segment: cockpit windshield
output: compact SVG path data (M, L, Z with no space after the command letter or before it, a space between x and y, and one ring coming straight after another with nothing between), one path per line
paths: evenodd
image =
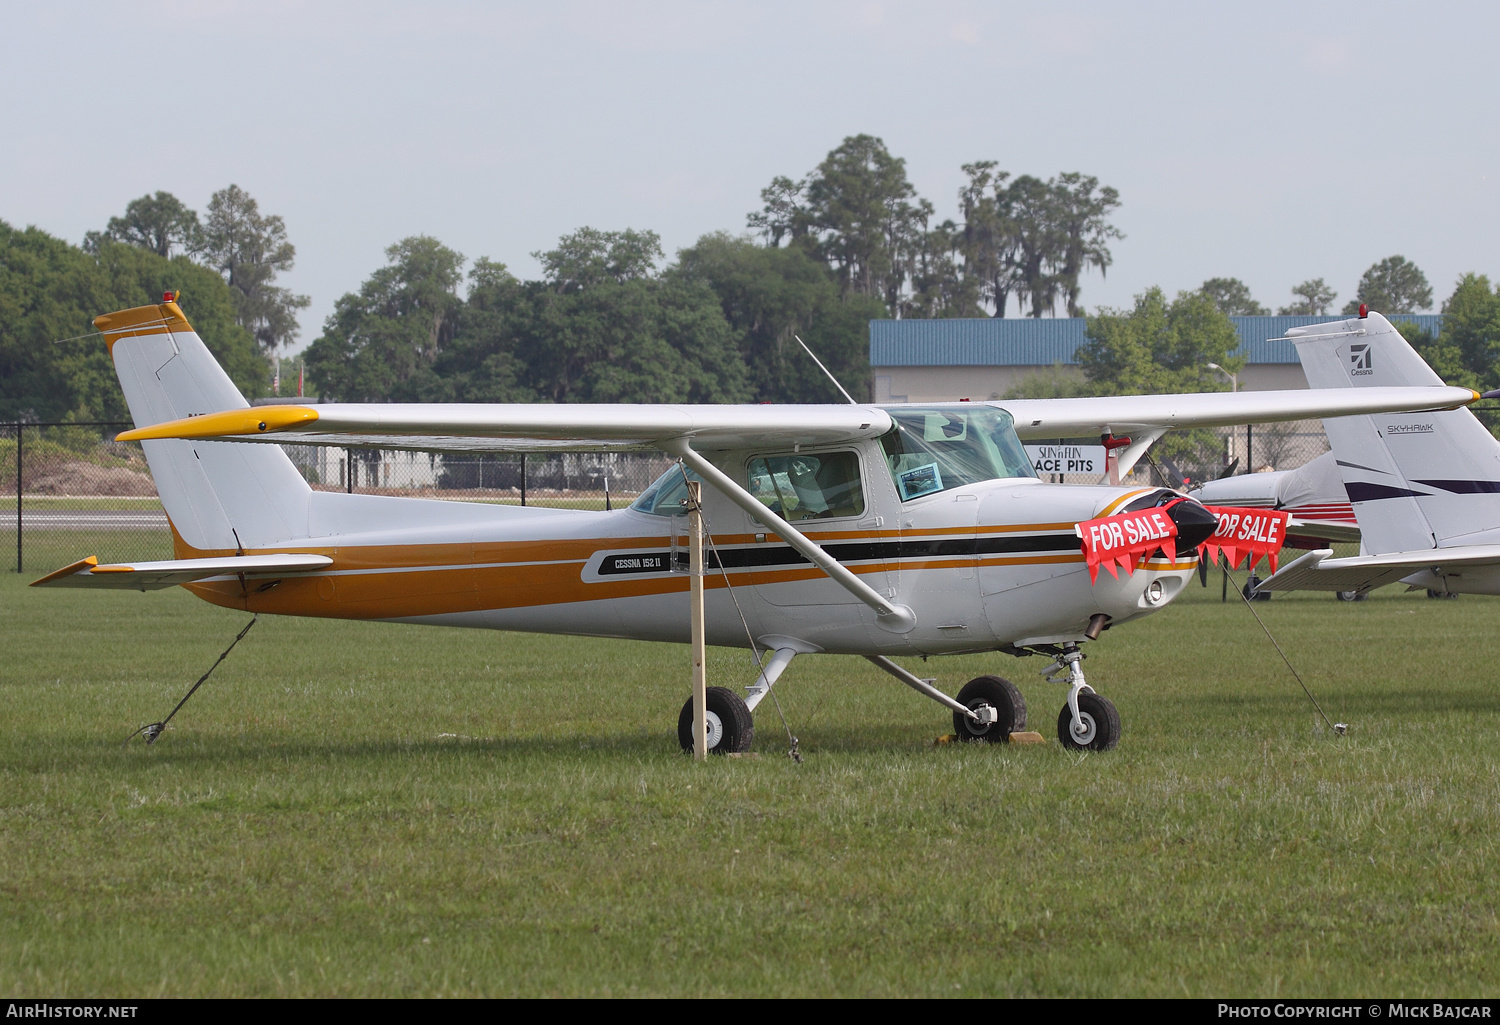
M631 508L651 515L668 516L687 515L687 481L701 481L698 474L678 464L674 464L631 504Z
M1007 412L987 405L976 404L966 409L905 407L886 409L896 426L881 439L889 470L903 502L972 483L1005 478L1036 478L1036 474L1028 456L1015 433L1013 419Z

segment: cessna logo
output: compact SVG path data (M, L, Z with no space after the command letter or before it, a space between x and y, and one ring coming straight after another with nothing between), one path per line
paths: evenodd
M1358 343L1349 345L1349 357L1351 364L1350 376L1367 376L1373 374L1372 363L1372 354L1369 343Z

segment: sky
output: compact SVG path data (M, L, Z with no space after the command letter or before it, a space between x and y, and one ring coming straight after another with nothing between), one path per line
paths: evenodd
M577 227L656 230L669 256L710 230L740 231L774 175L803 176L849 134L879 135L941 217L955 216L962 164L990 158L1017 175L1081 171L1120 191L1113 267L1084 279L1083 304L1126 308L1144 288L1192 289L1211 276L1241 277L1264 305L1287 304L1294 284L1323 276L1345 302L1370 264L1399 253L1424 269L1440 303L1462 272L1500 274L1500 174L1494 41L1500 37L1500 5L1473 3L1148 3L808 2L315 3L223 0L86 3L0 1L0 219L77 242L143 194L165 189L201 212L213 191L235 182L285 222L298 259L281 283L309 296L299 346L316 338L335 301L385 262L384 248L409 235L430 234L472 259L487 255L523 278L538 276L536 253Z

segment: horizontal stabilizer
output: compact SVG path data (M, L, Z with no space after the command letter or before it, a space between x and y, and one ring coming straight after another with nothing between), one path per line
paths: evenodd
M1313 551L1292 562L1257 586L1259 590L1278 591L1309 590L1338 591L1367 591L1424 571L1439 573L1461 567L1500 565L1500 545L1475 545L1460 547L1334 559L1330 549Z
M331 565L330 557L311 554L267 554L262 555L140 562L128 564L99 565L96 557L87 557L33 582L32 586L80 587L143 590L159 589L213 577L243 573L259 577L283 573L312 571Z

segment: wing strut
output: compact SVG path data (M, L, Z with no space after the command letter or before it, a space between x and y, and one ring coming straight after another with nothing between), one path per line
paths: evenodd
M776 533L851 594L876 612L879 625L886 630L900 634L910 632L916 624L915 614L908 606L895 603L884 597L747 491L700 454L693 450L685 438L677 438L659 443L661 449L682 459L685 464L750 515L772 527Z

